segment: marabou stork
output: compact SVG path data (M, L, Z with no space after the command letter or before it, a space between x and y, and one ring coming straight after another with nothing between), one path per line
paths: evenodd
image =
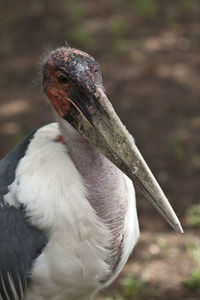
M31 133L11 152L0 163L0 299L52 300L85 300L92 299L97 291L111 283L121 271L138 239L139 229L136 209L134 188L131 179L139 186L153 205L177 232L183 232L180 224L174 212L137 148L132 137L122 124L105 94L100 67L92 57L81 51L66 46L51 52L45 60L42 69L44 90L55 113L57 123L49 124Z

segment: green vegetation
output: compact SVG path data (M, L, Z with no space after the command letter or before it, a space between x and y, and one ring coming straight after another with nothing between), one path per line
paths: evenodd
M93 37L89 30L85 29L80 27L73 30L71 30L70 35L72 42L77 43L82 47L84 47L84 46L88 49L90 49L94 47L95 42Z
M200 291L200 271L195 271L186 279L185 283L189 289L193 291L198 291L196 290Z
M200 240L197 238L193 238L188 242L187 249L195 264L196 268L200 270Z
M195 265L195 267L194 269L185 281L186 286L192 291L197 292L195 291L200 291L200 242L198 237L192 236L189 241L187 246L188 248L188 252L190 255Z
M159 9L159 4L154 0L147 0L149 1L143 0L135 0L133 3L133 5L135 8L137 12L140 16L141 17L147 19L152 19L156 17L157 17Z
M75 23L79 23L81 22L87 17L88 13L87 8L86 10L86 5L84 5L84 2L76 1L66 1L66 6L69 17L71 21Z
M197 12L199 7L199 1L197 0L181 0L179 6L180 4L180 8L181 8L188 11L192 13Z
M186 221L189 226L196 227L200 227L200 204L195 204L197 205L193 205L187 210L186 215Z
M108 295L109 296L105 296L104 300L124 300L133 299L133 297L140 297L144 295L144 289L145 283L138 278L128 276L121 280L119 288L114 292L113 293Z
M126 277L121 281L121 285L123 289L123 293L124 295L129 297L131 296L135 296L140 294L144 286L144 284L140 279L132 277Z
M115 295L114 297L110 296L112 297L106 297L105 300L125 300L125 298L124 297L119 295Z
M126 36L130 31L131 27L128 19L122 16L116 16L118 17L114 18L110 24L109 29L110 34L115 37L118 38Z
M173 139L171 144L172 152L175 158L176 158L181 161L185 156L186 153L184 145L184 142L177 136L178 137L174 137L174 139Z

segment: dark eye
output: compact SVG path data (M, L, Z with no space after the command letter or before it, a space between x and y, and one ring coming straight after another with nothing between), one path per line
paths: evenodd
M61 84L65 84L69 83L69 81L66 75L62 73L60 74L58 74L57 77L59 83Z

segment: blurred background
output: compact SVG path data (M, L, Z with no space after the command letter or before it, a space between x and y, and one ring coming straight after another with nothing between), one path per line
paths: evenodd
M138 191L137 200L141 231L141 237L128 263L117 280L111 286L96 297L97 300L152 299L200 299L200 148L200 28L200 0L100 0L62 0L58 1L24 0L13 1L9 0L0 0L0 36L1 40L0 53L1 70L0 75L0 157L2 157L31 130L53 120L50 109L41 89L40 63L47 52L68 42L72 47L76 47L93 55L102 66L104 82L107 93L120 117L135 138L138 146L169 199L181 220L185 230L185 235L179 236L170 228L150 206Z

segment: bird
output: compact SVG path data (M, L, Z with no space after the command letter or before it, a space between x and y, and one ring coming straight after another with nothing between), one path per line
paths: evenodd
M81 50L65 46L51 51L44 59L41 72L43 88L55 117L55 122L43 126L34 130L0 161L0 300L44 300L48 299L63 300L92 300L98 291L107 286L118 276L138 240L140 234L133 183L139 187L147 198L172 227L179 233L183 232L181 225L175 213L139 151L132 136L121 122L107 96L103 84L101 68L94 58Z

